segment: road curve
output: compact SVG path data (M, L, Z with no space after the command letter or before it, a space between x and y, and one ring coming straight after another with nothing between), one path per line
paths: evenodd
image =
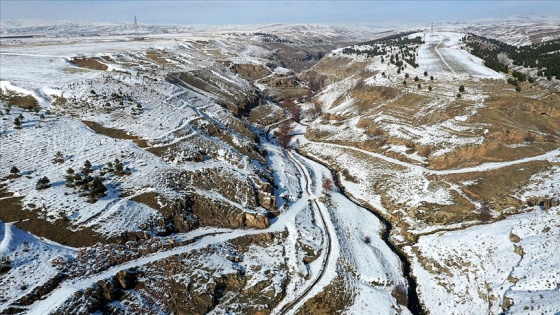
M317 209L320 215L323 226L323 230L327 239L326 254L325 252L323 263L316 279L296 298L281 309L278 314L283 315L295 310L296 305L305 299L311 291L319 282L323 277L327 268L326 267L329 262L332 250L332 237L326 223L323 213L323 211L319 205L316 198L311 200ZM288 152L288 156L294 163L306 179L305 188L310 198L313 195L310 186L311 178L304 165L295 158L291 152Z

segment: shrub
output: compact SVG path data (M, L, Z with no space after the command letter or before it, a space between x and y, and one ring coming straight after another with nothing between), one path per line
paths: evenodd
M463 93L465 91L465 87L462 85L460 85L459 90L460 93Z
M459 93L455 96L458 98L461 98L461 93Z
M277 131L276 132L276 136L279 142L282 147L287 148L291 137L290 134L292 130L291 124L287 121L286 121L282 123L281 123Z
M0 274L1 274L5 273L11 269L11 259L7 256L0 258Z
M11 170L10 168L10 173L13 174L18 174L20 172L18 168L16 166L12 166Z
M59 152L56 152L54 160L55 163L64 163L64 157L62 153L63 152L57 151Z
M328 192L333 190L334 188L334 184L331 178L325 178L322 184L322 188L325 194L328 194Z
M49 188L50 186L50 180L45 176L41 178L40 178L36 184L36 188L37 190Z
M21 121L17 116L14 120L14 128L17 129L21 129L22 122Z
M521 88L518 84L518 86L516 86L515 91L517 92L521 92Z

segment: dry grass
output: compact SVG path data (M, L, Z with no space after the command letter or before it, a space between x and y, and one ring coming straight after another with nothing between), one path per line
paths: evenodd
M44 219L38 218L38 212L34 211L24 210L21 203L23 197L12 197L14 198L0 199L0 220L7 222L15 222L16 226L37 236L46 238L64 245L75 247L91 246L96 243L104 241L104 238L90 228L86 228L76 231L70 230L71 226L69 221L61 219L51 222Z
M6 102L9 106L13 106L22 108L28 110L38 111L40 108L39 104L36 98L30 95L24 95L10 92L6 93L0 90L0 100Z
M458 182L476 180L476 184L470 185L463 189L466 194L478 199L486 201L492 200L498 202L528 182L532 175L544 171L551 163L544 161L535 161L502 168L490 171L464 174L458 174L448 175L448 179L454 182Z
M97 133L116 139L131 140L139 146L139 147L144 148L148 147L147 141L136 136L131 135L126 132L122 130L112 128L108 128L101 125L95 122L91 121L81 121L86 125Z
M165 58L162 56L162 52L154 50L146 52L146 55L148 58L158 64L165 65L165 64L169 64L169 61Z
M73 57L72 62L73 63L80 67L89 69L94 70L107 70L108 68L106 65L100 62L93 58L74 58Z

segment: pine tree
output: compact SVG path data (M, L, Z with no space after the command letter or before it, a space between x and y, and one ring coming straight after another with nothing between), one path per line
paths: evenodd
M90 192L96 197L102 197L106 195L107 188L103 185L102 181L99 177L95 177L92 182L91 184L91 188Z
M123 173L123 164L117 159L115 159L115 172L118 176L119 175Z
M14 121L14 128L17 129L21 129L22 122L21 121L17 116Z
M63 163L64 161L64 157L62 153L63 152L57 151L55 155L54 162L57 163Z
M10 168L10 173L13 174L19 174L20 171L19 170L16 166L12 166L11 170Z
M84 174L87 174L92 172L91 168L92 166L92 165L89 160L87 160L84 162L84 166L82 170Z
M40 178L36 184L36 189L38 190L48 188L50 187L50 180L45 176L41 178Z

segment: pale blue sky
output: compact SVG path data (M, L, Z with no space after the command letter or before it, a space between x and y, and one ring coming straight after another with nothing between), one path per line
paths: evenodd
M140 24L213 24L298 23L322 23L327 24L350 23L376 23L390 21L401 22L424 23L434 21L462 21L485 18L496 18L527 14L536 15L560 16L560 1L167 1L163 0L145 1L109 1L91 0L73 1L69 0L63 1L0 0L0 19L5 20L30 19L35 20L55 21L120 22L131 23L136 15Z

